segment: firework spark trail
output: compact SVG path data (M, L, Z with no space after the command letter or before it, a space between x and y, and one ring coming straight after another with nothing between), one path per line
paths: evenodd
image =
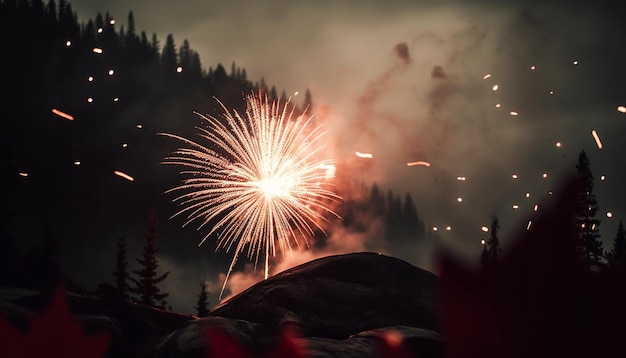
M208 124L207 128L196 127L205 144L167 133L158 133L181 141L192 148L179 148L164 159L163 164L178 165L188 168L180 173L188 177L180 185L165 192L182 192L173 202L178 202L181 208L173 217L184 213L188 216L184 226L196 221L200 223L198 231L211 223L212 227L198 246L202 245L211 235L217 234L217 250L224 248L228 251L234 246L234 254L220 294L220 300L229 277L240 253L248 246L247 255L251 260L254 255L256 268L261 250L265 252L265 279L269 271L269 255L275 256L277 249L285 255L291 252L292 243L300 247L299 236L308 247L307 237L313 237L315 228L325 232L318 222L327 220L322 213L329 213L339 217L325 203L342 199L326 188L327 168L334 165L332 160L315 160L324 147L318 144L326 133L319 125L311 130L313 116L292 118L294 109L289 112L290 100L281 105L278 100L270 104L266 95L263 99L260 94L248 96L245 117L235 111L231 112L218 100L224 111L225 123L214 117L195 113Z

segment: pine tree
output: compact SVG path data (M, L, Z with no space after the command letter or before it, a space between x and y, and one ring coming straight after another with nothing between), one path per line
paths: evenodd
M616 236L613 242L613 249L606 254L608 261L609 265L613 267L619 266L626 267L626 238L622 221L620 220Z
M499 220L495 215L492 219L490 234L490 236L487 240L483 246L483 249L481 257L481 263L483 267L490 264L497 262L501 253L501 250L498 236L497 236L499 228Z
M148 218L146 231L144 233L146 244L141 258L137 258L137 262L142 266L140 270L133 271L139 278L131 280L135 283L135 287L131 288L132 292L138 295L138 302L143 304L155 306L165 310L166 305L165 298L170 295L166 293L160 293L160 289L156 286L168 276L169 271L157 277L158 262L156 255L159 249L155 244L155 240L157 232L156 230L158 223L156 220L154 211L153 209Z
M307 87L305 94L303 106L303 109L308 110L306 111L311 112L313 107L312 96L310 91Z
M127 268L128 264L126 256L126 241L125 236L123 233L118 240L118 249L116 259L116 268L113 274L118 291L122 294L125 299L129 298L128 294L130 289L128 282L130 278Z
M197 305L197 306L193 307L196 309L197 317L204 317L208 316L209 311L208 306L208 295L207 286L205 280L202 280L204 281L200 284L201 288L201 291L198 296Z
M166 41L162 51L161 58L161 63L164 69L167 76L171 77L175 76L175 71L178 61L176 48L172 34L167 34Z
M593 177L591 172L589 159L583 150L579 156L579 160L576 166L580 185L577 195L576 202L576 209L574 217L574 228L576 235L577 245L582 261L588 270L595 270L600 268L603 251L602 243L599 239L600 237L599 230L600 220L596 219L595 217L599 209L597 201L593 192Z

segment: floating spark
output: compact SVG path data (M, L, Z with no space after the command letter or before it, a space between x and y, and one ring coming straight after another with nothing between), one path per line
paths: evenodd
M457 200L457 202L461 203L463 200L463 198L462 197L458 197Z
M104 53L102 52L104 51L100 48L96 48L98 47L92 49L93 53L100 54Z
M109 69L108 74L110 76L112 76L114 73L114 69Z
M592 135L595 140L597 145L600 150L601 148L602 150L603 146L599 137L598 132L597 134L596 130L592 130Z
M76 161L75 160L74 165L78 166L82 163L80 161Z
M90 98L87 98L87 102L89 103L93 103L93 101L94 101L92 97L88 97Z
M520 206L516 204L511 207L514 209L518 209L519 207Z
M547 173L543 173L542 176L542 178L546 179L548 176L548 174Z
M182 73L183 71L183 67L181 66L177 66L176 71L178 73Z
M319 223L327 220L323 214L328 213L340 217L327 206L328 202L337 201L341 198L326 188L325 172L321 167L333 165L332 160L316 160L324 147L319 142L327 132L312 124L313 116L293 118L293 110L289 101L283 104L278 101L270 103L267 97L250 95L246 97L247 103L246 116L242 116L236 111L231 112L218 100L224 111L223 119L198 114L209 128L198 128L198 136L207 143L196 142L176 135L164 133L159 134L179 140L191 148L179 148L164 159L163 164L183 166L187 168L180 173L188 176L181 185L166 192L182 192L175 200L182 208L172 216L187 214L186 225L196 221L200 223L198 230L206 226L211 227L198 246L217 233L217 249L225 248L228 252L234 245L234 254L220 294L220 299L239 255L248 246L247 255L251 260L254 255L256 266L261 250L265 255L265 279L269 273L269 257L279 250L286 256L294 244L300 246L299 236L308 247L307 237L313 237L315 228L325 232Z
M134 179L133 177L127 174L120 171L115 170L114 173L114 174L119 176L132 182Z
M626 106L618 106L617 108L617 112L618 111L622 113L626 113Z
M359 151L355 152L355 155L360 158L364 158L369 159L373 158L373 155L370 153L366 153L358 152Z
M501 107L501 103L500 105L499 103L495 105L496 108L500 108Z
M486 226L482 226L481 229L483 232L488 232L489 230L490 229Z
M530 67L531 70L535 70L536 69L536 65L535 67L534 65Z
M19 172L18 174L23 177L28 177L28 173L26 172Z
M518 175L517 174L513 174L512 177L512 179L518 179Z
M408 161L407 166L424 166L429 167L432 165L428 162L422 161L416 161L414 162L409 162Z
M438 232L438 227L436 226L435 226L431 229L436 232L437 230Z
M459 181L465 181L466 179L466 177L462 176L458 176L457 179Z
M556 145L557 148L561 148L562 147L562 143L561 142L557 142Z
M530 230L532 223L532 221L528 221L527 227L526 229L527 231Z
M519 113L515 111L511 111L510 114L512 116L518 116L519 114Z
M578 65L579 62L576 60L574 60L573 63L573 65Z
M483 239L481 239L480 243L482 244L480 245L485 245L486 243L487 242Z
M93 76L89 76L88 79L89 82L93 82L94 81L94 77Z
M496 84L496 86L495 84L492 88L493 91L497 91L499 87L500 86Z
M325 170L325 177L328 179L332 178L335 176L336 168L334 164L320 164L319 168L323 170Z
M66 47L70 47L72 43L70 42L72 41L68 40L66 42Z
M451 229L451 226L447 226L446 229L447 231L451 231L452 227Z
M601 181L604 181L606 178L605 174L604 176L603 174L600 178Z
M612 218L613 217L613 213L611 211L607 211L606 215L608 218Z
M484 75L483 79L487 79L491 77L491 74L488 74Z
M59 110L53 108L51 112L61 117L69 120L72 121L74 120L74 118L73 116Z

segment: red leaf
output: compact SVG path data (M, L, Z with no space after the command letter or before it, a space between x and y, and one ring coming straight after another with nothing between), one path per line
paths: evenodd
M30 320L30 326L28 332L24 333L20 332L0 316L0 330L2 334L0 338L0 357L63 357L67 358L92 357L105 357L111 336L107 333L92 335L85 335L83 324L73 318L69 309L65 293L61 290L57 290L47 311L40 315L33 315Z

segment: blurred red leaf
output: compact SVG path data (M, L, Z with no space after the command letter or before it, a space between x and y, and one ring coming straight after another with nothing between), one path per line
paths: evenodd
M66 358L105 357L110 339L109 333L102 333L95 335L85 335L83 324L72 317L68 304L65 292L61 290L56 290L51 303L47 311L40 315L33 315L30 320L30 327L26 333L21 332L14 327L4 317L0 316L0 357L6 358L21 357L62 357Z
M626 351L619 337L626 313L626 296L624 292L625 274L621 269L607 270L598 273L586 271L578 258L572 223L576 182L564 187L561 196L535 219L531 231L524 230L500 261L477 271L463 266L450 255L443 255L440 262L439 305L442 332L445 338L447 358L506 357L599 357L626 356Z

